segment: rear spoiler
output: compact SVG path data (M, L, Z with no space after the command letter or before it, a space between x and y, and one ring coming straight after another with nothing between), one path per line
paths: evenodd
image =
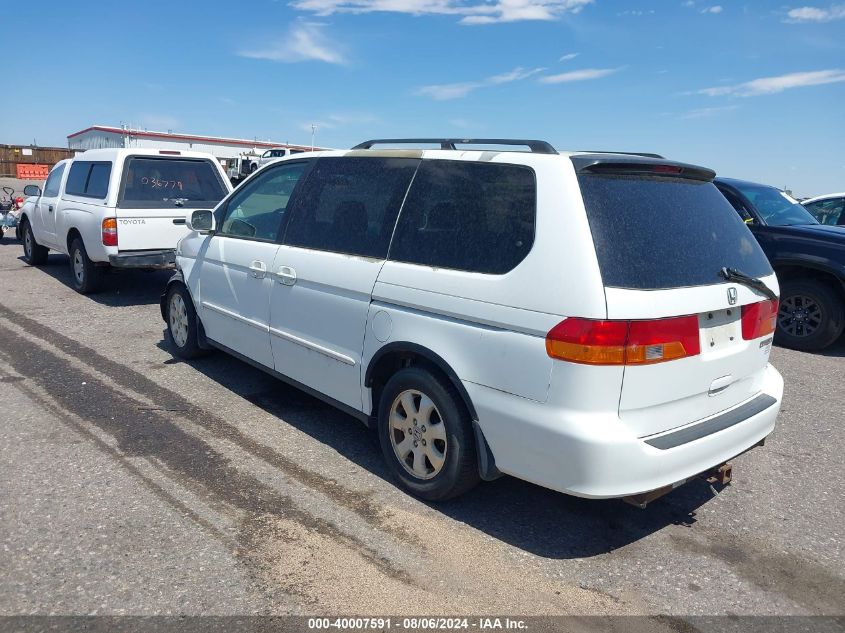
M715 178L716 174L713 170L700 166L644 156L607 155L595 154L580 154L571 156L576 172L603 175L619 175L671 177L710 182Z

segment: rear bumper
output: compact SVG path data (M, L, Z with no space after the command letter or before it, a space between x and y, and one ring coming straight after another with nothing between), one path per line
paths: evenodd
M109 256L109 262L113 267L124 268L173 268L175 265L175 249L166 249L162 250L134 251L114 254Z
M729 410L686 426L687 434L662 443L655 440L668 434L638 438L613 414L575 412L519 398L470 383L464 383L479 413L479 422L499 469L505 473L562 492L588 498L614 498L640 494L680 483L725 462L756 445L773 431L782 400L783 380L774 367L768 366L761 393ZM725 427L724 418L743 407L749 415L737 414L738 420ZM766 407L748 406L763 395ZM654 444L671 446L660 449Z

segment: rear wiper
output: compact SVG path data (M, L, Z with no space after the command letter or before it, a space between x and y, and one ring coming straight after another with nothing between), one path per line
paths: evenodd
M775 300L779 297L760 279L749 276L734 268L724 267L718 273L728 281L732 281L747 286L760 292L770 299Z

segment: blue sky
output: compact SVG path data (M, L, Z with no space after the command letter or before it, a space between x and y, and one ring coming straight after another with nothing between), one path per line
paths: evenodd
M7 37L3 76L7 89L0 103L0 142L64 146L68 134L94 124L130 123L149 129L309 143L314 122L318 145L346 148L367 138L398 136L518 137L546 139L560 149L605 149L654 152L715 168L720 174L791 187L799 196L845 190L845 3L833 1L647 0L305 0L78 2L14 3L3 10L5 26L18 34L13 44Z

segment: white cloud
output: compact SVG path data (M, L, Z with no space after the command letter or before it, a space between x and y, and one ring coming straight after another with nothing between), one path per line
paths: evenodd
M805 6L788 11L787 16L784 22L791 23L821 23L841 19L845 19L845 4L831 5L828 9L815 7Z
M547 84L554 84L588 80L596 79L604 77L619 71L622 68L614 68L612 69L586 69L559 74L547 76L539 78L539 82Z
M562 62L569 61L578 57L579 53L569 53L560 57L559 62Z
M424 86L416 90L415 94L432 98L436 100L450 100L465 97L476 89L522 80L537 74L545 70L544 68L526 69L519 67L511 71L490 77L480 81L474 81L445 84L439 84Z
M794 73L771 77L761 78L736 85L707 88L697 91L697 94L703 94L709 96L719 96L730 95L746 97L777 93L793 88L827 84L845 81L845 71L838 69Z
M735 110L739 107L735 105L719 107L709 107L693 109L679 116L680 119L693 119L710 118L729 111Z
M291 4L295 8L324 16L340 13L351 13L356 14L376 12L406 13L417 16L424 15L447 15L460 16L460 23L473 25L534 20L554 21L567 13L577 13L591 3L595 0L402 0L294 0Z
M723 7L719 5L707 7L699 11L703 14L718 14L723 11Z
M310 22L299 22L293 26L287 34L277 41L262 48L246 50L242 50L237 54L243 57L289 63L308 61L319 61L332 64L345 64L345 59L335 44L324 33L325 24Z

